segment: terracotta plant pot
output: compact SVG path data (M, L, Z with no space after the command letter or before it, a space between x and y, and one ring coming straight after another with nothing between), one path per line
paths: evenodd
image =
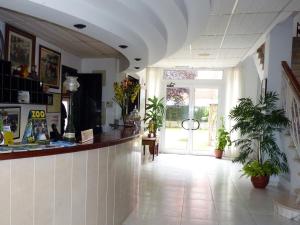
M255 176L257 177L252 176L251 179L251 181L254 187L256 188L263 189L268 185L269 181L269 176Z
M221 150L215 149L215 157L219 159L222 159L223 151Z

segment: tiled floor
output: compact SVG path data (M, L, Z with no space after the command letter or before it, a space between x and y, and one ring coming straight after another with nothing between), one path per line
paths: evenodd
M227 160L218 160L212 157L162 154L155 158L155 162L148 162L143 165L141 169L140 189L138 206L125 222L124 225L284 225L299 224L275 215L273 213L272 197L281 193L275 186L269 185L266 190L257 190L252 188L250 181L246 178L240 178L239 166Z

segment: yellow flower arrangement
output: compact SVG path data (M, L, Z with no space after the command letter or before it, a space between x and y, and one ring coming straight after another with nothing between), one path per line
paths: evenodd
M122 112L122 116L123 122L125 122L125 118L127 114L127 109L129 100L133 103L135 100L138 94L140 89L140 85L139 84L135 84L127 78L125 79L119 83L117 82L115 82L113 86L114 90L114 96L113 100L121 107Z

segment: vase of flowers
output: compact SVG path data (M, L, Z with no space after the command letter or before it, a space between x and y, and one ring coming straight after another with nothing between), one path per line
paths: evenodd
M120 106L121 110L121 114L123 122L124 125L125 123L126 117L128 114L128 105L129 101L134 102L138 94L140 89L140 85L134 83L127 78L126 77L123 81L119 82L115 82L113 86L114 90L114 96L113 100Z

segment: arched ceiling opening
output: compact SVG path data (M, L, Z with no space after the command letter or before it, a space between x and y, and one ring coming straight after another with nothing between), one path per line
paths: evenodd
M174 53L183 45L190 42L196 38L205 27L207 22L210 10L210 0L201 0L201 4L196 0L150 0L133 0L129 1L125 0L51 0L1 0L0 7L1 7L32 16L87 35L108 45L122 53L128 59L129 63L127 71L138 71L149 65L153 64L166 57ZM84 30L77 30L72 26L77 23L81 23L87 26ZM117 46L125 44L129 48L122 49ZM139 62L135 58L142 58Z

